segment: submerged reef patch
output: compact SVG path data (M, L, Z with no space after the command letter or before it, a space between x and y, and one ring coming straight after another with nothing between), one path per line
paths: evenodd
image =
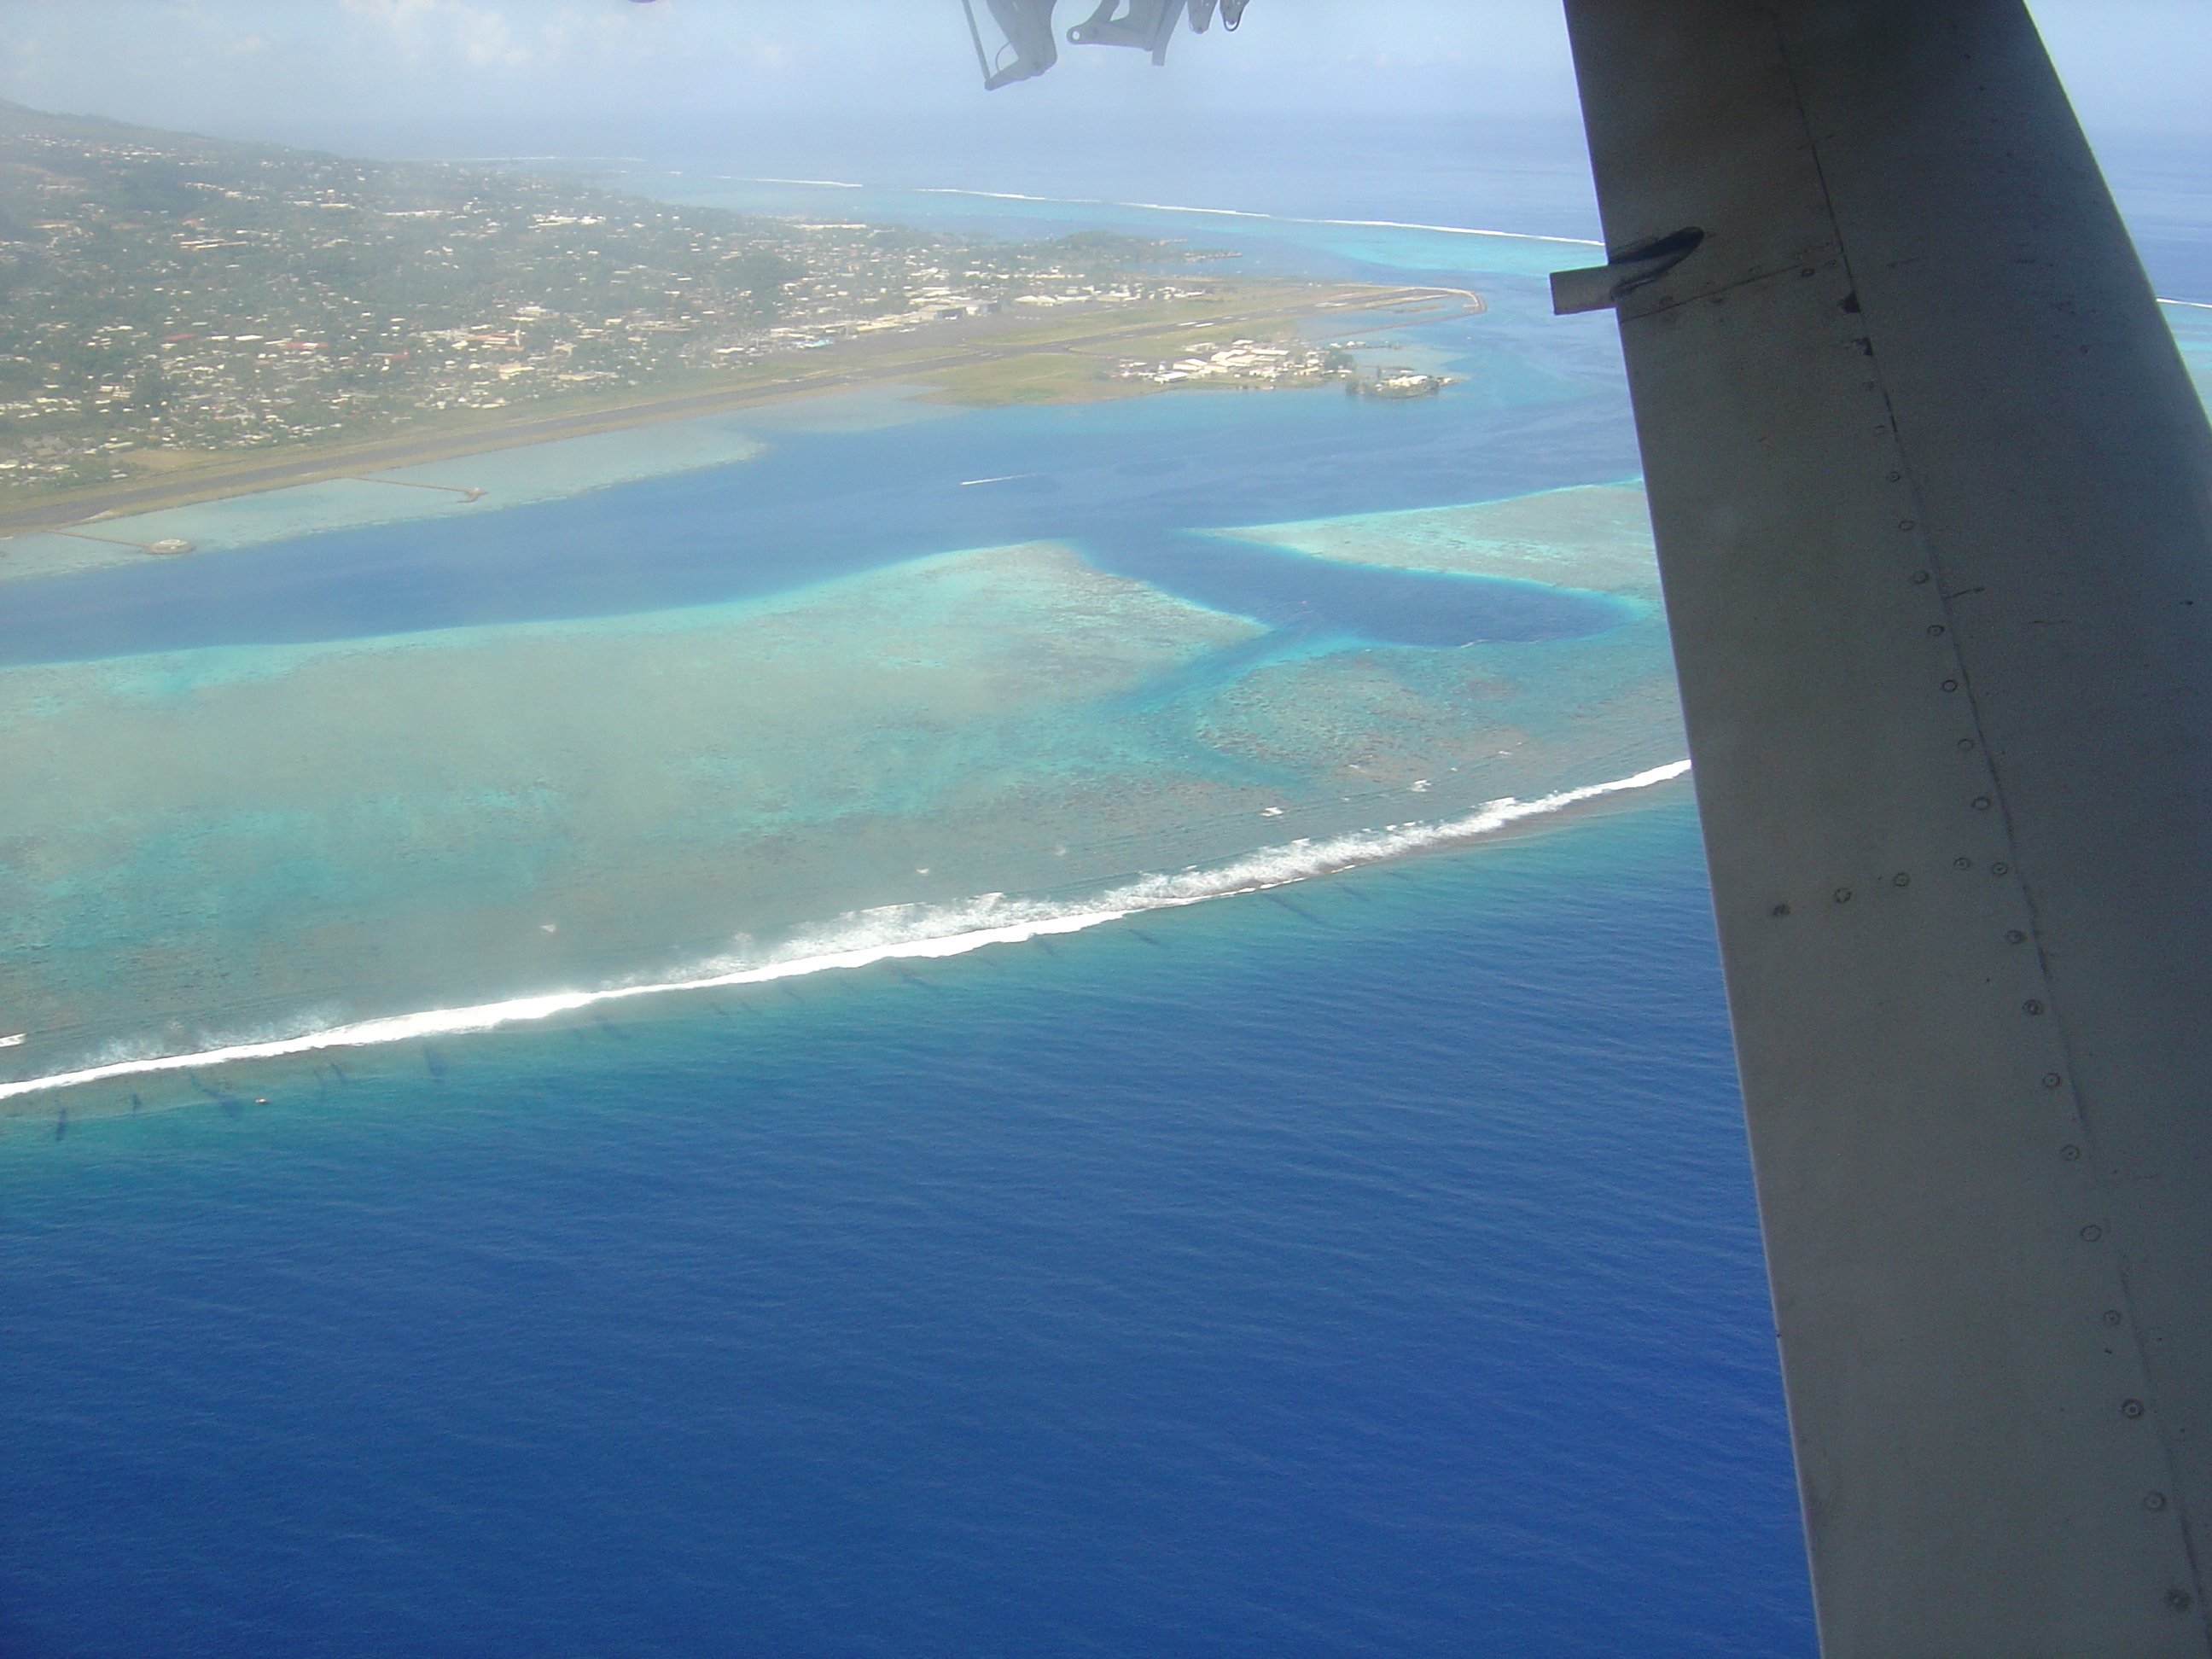
M1555 586L1639 596L1657 592L1657 572L1645 493L1638 483L1623 483L1577 486L1474 504L1405 510L1248 528L1218 532L1287 547L1319 557L1399 568L1533 580Z
M704 964L776 959L833 918L915 905L947 915L1019 901L1024 916L1080 913L1146 883L1259 855L1299 872L1339 844L1398 853L1451 839L1436 825L1517 822L1499 803L1561 799L1678 763L1683 746L1656 604L1599 635L1458 647L1331 644L1183 600L1045 542L934 556L763 599L580 621L509 623L317 644L237 646L0 670L0 765L18 785L0 802L0 1029L27 1036L0 1055L0 1084L267 1042L441 1009L696 980ZM1633 489L1601 490L1238 532L1322 555L1431 569L1444 556L1553 572L1565 583L1640 598L1623 522Z
M1270 663L1224 688L1202 717L1208 742L1221 751L1274 764L1304 764L1352 793L1416 769L1510 779L1523 795L1631 773L1683 746L1671 656L1660 607L1656 564L1643 490L1633 483L1574 487L1470 505L1373 514L1221 532L1344 562L1528 581L1611 595L1627 603L1627 622L1595 635L1554 640L1481 641L1444 651L1370 647L1321 659Z

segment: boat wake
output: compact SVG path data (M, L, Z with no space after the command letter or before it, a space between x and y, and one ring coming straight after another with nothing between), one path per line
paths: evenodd
M1173 873L1145 875L1079 901L989 894L955 904L902 904L854 913L804 933L763 957L737 953L705 961L683 977L532 996L335 1024L301 1033L219 1042L191 1053L115 1058L81 1068L0 1085L0 1100L137 1075L465 1034L543 1020L609 1002L677 992L740 987L897 960L945 958L994 945L1083 931L1136 914L1272 888L1411 854L1473 841L1525 820L1553 814L1595 798L1652 787L1686 775L1691 764L1685 759L1626 777L1524 800L1503 798L1455 816L1292 842Z

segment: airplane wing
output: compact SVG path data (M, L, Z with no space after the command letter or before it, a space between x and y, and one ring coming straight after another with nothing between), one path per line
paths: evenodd
M2201 1563L2212 1557L2212 435L2114 206L2022 4L2011 0L1565 0L1611 263L1555 281L1559 306L1616 307L1646 469L1726 969L1826 1659L2207 1653Z
M1609 260L1553 279L1557 310L1615 309L1635 407L1700 804L1759 1193L1824 1651L1829 1659L2210 1654L2201 1562L2212 1563L2212 434L2105 185L2021 0L1565 0ZM1176 4L1110 0L1071 38L1164 48ZM1048 30L1052 0L991 0L1039 15Z

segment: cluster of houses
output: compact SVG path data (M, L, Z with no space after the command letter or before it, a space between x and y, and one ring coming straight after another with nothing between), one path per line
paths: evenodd
M1161 362L1123 357L1108 373L1111 379L1168 385L1194 380L1215 380L1236 384L1309 384L1351 371L1351 359L1334 349L1302 346L1281 346L1241 337L1223 347L1210 342L1194 343L1185 356Z

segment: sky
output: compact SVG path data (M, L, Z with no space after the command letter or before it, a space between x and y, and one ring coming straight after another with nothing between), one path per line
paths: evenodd
M1178 34L1164 72L1132 50L1068 48L1051 76L985 96L958 0L0 0L0 96L44 108L105 114L154 125L402 154L434 154L458 141L525 140L562 125L617 146L700 123L726 122L836 139L896 144L920 122L1019 131L1040 115L1115 121L1097 142L1121 143L1127 127L1168 128L1184 143L1234 143L1234 118L1265 113L1365 123L1404 115L1568 124L1575 114L1573 84L1558 0L1255 0L1238 33ZM2212 0L2044 0L2033 7L2091 131L2181 133L2212 141ZM1062 0L1060 24L1081 19L1091 0Z
M984 97L960 0L660 0L644 5L626 0L0 0L6 97L119 115L126 106L152 124L205 124L252 105L282 120L395 98L435 116L456 104L525 114L547 105L648 119L673 112L819 110L826 98L848 100L848 109L916 111L978 106ZM1048 85L1060 106L1126 106L1133 90L1239 109L1309 101L1356 107L1432 106L1475 83L1483 101L1514 114L1568 109L1573 91L1556 6L1534 0L1396 0L1352 8L1318 0L1257 0L1239 33L1179 33L1165 76L1136 51L1066 49ZM1090 0L1062 0L1060 26L1085 16ZM1035 96L1033 85L996 95L1000 102ZM989 30L984 0L974 10Z

